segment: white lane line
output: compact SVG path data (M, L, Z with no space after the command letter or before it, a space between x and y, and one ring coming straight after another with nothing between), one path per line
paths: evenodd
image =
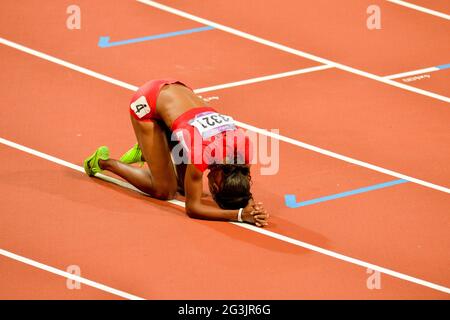
M227 222L236 226L241 227L260 234L310 250L320 253L333 258L366 268L369 268L391 276L400 279L423 286L439 291L450 294L450 288L417 278L376 265L329 250L307 243L261 228L249 224L233 222ZM80 166L68 162L30 148L2 138L0 138L0 143L4 144L8 146L36 156L75 170L84 172L84 169ZM118 185L131 190L137 191L135 187L124 181L108 176L101 174L96 174L96 177ZM184 202L173 200L169 203L183 207L184 207ZM139 193L146 195L144 192L138 191Z
M126 88L133 91L137 91L138 87L110 77L80 66L71 63L66 61L49 55L32 49L19 44L0 37L0 43L37 57L38 57L73 70L90 76L110 83L118 86Z
M432 98L449 103L450 103L450 98L448 97L417 88L385 78L357 69L329 60L305 52L271 41L238 30L182 11L150 0L136 0L136 1L190 20L198 22L202 24L211 26L215 28L234 35L286 52L327 65L364 77L392 86Z
M265 135L284 142L289 143L308 150L312 151L337 159L362 167L375 171L402 179L430 188L450 194L450 189L442 186L438 185L422 180L409 176L362 161L352 158L327 150L290 138L262 129L237 121L236 122L237 125L245 129L253 131L257 133Z
M395 79L412 76L415 75L424 73L428 73L433 72L441 70L440 69L436 67L430 67L428 68L420 69L406 72L384 76L384 78L389 79Z
M9 258L26 264L37 268L60 276L66 278L82 283L86 285L114 295L119 296L126 299L133 300L146 300L142 298L122 291L121 291L91 280L72 274L50 266L36 261L13 253L0 248L0 255L2 255Z
M68 68L73 70L90 76L110 83L133 91L137 91L138 87L88 69L58 58L49 55L3 38L0 38L0 43L37 57L41 58L54 63ZM326 65L317 66L280 73L259 77L244 80L197 89L194 91L197 93L201 93L244 85L292 76L312 72L333 68L332 66Z
M439 185L412 177L387 169L368 163L355 159L327 150L287 137L264 130L241 122L236 123L243 128L292 144L299 147L325 155L337 159L372 170L410 181L442 192L450 193L450 189ZM112 78L93 71L73 64L37 51L23 46L2 38L0 38L0 42L6 45L17 49L46 60L88 75L121 87L134 91L138 90L138 87L129 84ZM202 88L205 93L207 88ZM193 91L197 93L197 89Z
M37 57L41 58L54 63L93 77L130 90L135 91L139 88L138 87L88 69L38 51L0 37L0 43ZM332 66L326 65L317 66L280 73L228 83L193 90L197 93L201 93L244 85L286 77L312 72L333 68Z
M321 65L292 71L281 73L265 76L250 79L234 82L203 88L195 89L195 93L202 93L211 91L215 91L228 88L256 83L271 80L287 77L318 71L329 69L334 67L327 65Z
M404 1L396 0L386 0L389 2L412 9L425 13L449 20L450 20L450 15L437 11L433 10L423 7L413 4Z

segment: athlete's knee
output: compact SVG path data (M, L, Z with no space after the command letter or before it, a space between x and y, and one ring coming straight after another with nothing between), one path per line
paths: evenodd
M160 183L155 186L155 189L152 195L155 198L162 200L171 200L175 198L177 191L177 187L167 183Z
M176 192L162 191L156 191L155 193L154 191L153 197L160 200L172 200L175 198Z

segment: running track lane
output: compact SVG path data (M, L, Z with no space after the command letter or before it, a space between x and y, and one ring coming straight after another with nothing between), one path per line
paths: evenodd
M450 4L448 1L436 0L407 0L406 3L416 5L426 9L432 10L445 14L450 14ZM404 7L404 10L414 10L408 7ZM437 18L443 19L444 18L438 17L434 17ZM425 14L427 13L422 13Z
M367 273L365 269L247 231L225 223L189 219L182 210L97 180L92 180L78 172L0 145L3 172L0 187L5 198L15 199L18 194L27 195L19 201L13 201L2 204L1 224L4 230L0 236L0 242L5 249L62 269L73 264L79 265L85 277L145 298L160 299L275 299L332 298L422 298L447 299L448 295L420 286L382 275L382 290L368 290L366 286Z
M132 84L138 86L153 78L173 77L184 80L194 87L203 87L276 73L289 71L319 65L316 62L300 58L215 30L176 37L109 48L99 48L97 44L100 36L110 35L111 39L124 39L199 27L204 25L157 10L148 10L148 7L134 1L126 1L112 4L107 0L82 0L77 2L82 11L82 30L68 30L65 25L65 5L49 6L42 6L40 1L32 0L22 3L12 0L5 0L0 2L0 28L2 37L41 51ZM40 7L39 14L36 14L36 7Z
M36 268L8 258L0 255L0 282L1 286L0 293L0 300L7 300L34 299L57 300L107 300L122 299L115 295L81 284L80 289L68 289L67 284L67 279Z
M379 133L380 134L382 139L373 139L372 143L379 145L382 145L392 143L390 137L386 137L386 135L388 135L390 131L388 130L384 130L383 132ZM395 163L398 159L397 153L388 152L387 155L387 160L391 160ZM358 151L365 153L368 151L363 148L369 149L366 147L371 145L369 144L363 144L365 145L359 147ZM439 157L434 157L434 154L427 152L422 155L429 157L433 157L433 161L437 161L435 159L439 160ZM427 132L426 131L424 139L427 141L434 138ZM379 155L383 156L385 150L381 150L380 154L375 155L374 159L375 158L381 156ZM373 163L384 163L382 162L377 162L373 160L371 159L373 158L368 158L367 161ZM389 99L389 96L385 97L382 97L382 105L386 104L383 100ZM439 164L436 166L432 166L439 169L437 170L443 170L441 169L446 167L440 166ZM241 109L240 107L242 103L236 103L236 106L231 106ZM371 102L377 102L380 100L376 98L377 99L370 99ZM442 172L438 172L437 176L444 176L445 178L446 174L442 175ZM405 130L402 131L409 130L409 128L407 127L405 128L401 128ZM440 150L440 148L435 148L437 149L432 151L436 152L440 152L435 150ZM369 151L372 151L377 149L372 148L371 147ZM411 140L408 140L409 144L412 144ZM415 143L414 145L414 151L410 151L415 153ZM407 126L410 126L410 123L406 123ZM444 157L443 161L448 161ZM349 128L348 130L353 130L353 128ZM291 78L290 78L285 81L287 81L291 80ZM388 148L389 146L392 150L392 147L388 145ZM235 113L235 114L239 115L239 113ZM341 144L343 143L339 142L337 143ZM401 166L404 163L400 163ZM146 60L150 60L152 59L148 59ZM331 87L333 86L332 84ZM323 136L322 134L321 137ZM346 140L345 143L347 142ZM441 157L442 159L442 154Z
M450 46L448 39L450 25L448 21L384 1L361 0L357 1L348 1L343 5L325 0L318 0L313 3L291 0L281 2L274 0L261 1L255 0L242 1L236 0L214 0L206 2L199 0L188 1L178 0L162 0L157 2L224 25L330 60L379 75L397 73L403 70L410 70L447 63ZM367 9L372 4L380 5L382 30L370 30L366 27ZM148 10L152 11L156 9L147 6Z
M77 107L71 107L68 104L65 109L52 108L54 107L50 101L48 105L44 105L38 109L41 116L50 116L59 118L61 127L47 128L56 131L47 133L46 135L43 131L41 137L35 140L37 143L42 144L43 151L52 151L53 146L58 146L58 148L53 150L61 154L63 158L68 159L64 153L69 152L76 160L79 159L80 152L75 152L73 145L79 145L88 148L88 144L92 144L92 148L94 148L94 142L92 138L94 131L90 132L86 135L84 130L81 131L82 133L81 137L71 133L67 136L58 133L60 128L69 128L71 123L64 124L64 121L74 122L71 119L83 118L83 114L87 114L82 108L91 108L92 105L99 105L95 100L91 100L90 103L87 101L72 101ZM77 84L73 83L75 87L81 86L79 91L90 90L97 86L95 83L99 83L97 88L101 88L101 93L96 93L93 91L88 95L81 95L80 98L85 99L82 97L94 97L102 100L109 90L108 89L108 85L93 79L78 74L73 77L69 74L73 82L76 79ZM37 71L42 67L46 66L41 75L50 79L57 79L60 77L64 76L64 70L46 62L32 59L32 57L24 58L26 55L23 57L18 57L16 60L22 62L29 59L32 65L38 65ZM53 101L70 101L64 98L66 90L73 90L73 85L64 89L61 84L68 82L63 80L59 86L57 82L53 84L57 87L42 89L35 87L36 92L48 91L58 93L52 96ZM100 112L96 113L92 113L88 120L93 124L98 123L102 123L101 119L105 118L104 113ZM121 123L121 116L116 117L110 123L115 123L115 127L118 132L125 132L126 127L122 129L116 125ZM307 236L316 241L321 241L321 236L310 231ZM35 79L35 82L44 84L49 82L46 79ZM108 130L106 129L96 133L97 134L107 134ZM84 143L76 142L79 138L88 140ZM116 97L112 96L108 99L115 101L121 100ZM27 121L31 127L37 123L34 121ZM40 116L29 114L30 120ZM282 223L280 230L284 230L282 226L289 226L289 223ZM27 135L28 139L32 139L35 135ZM34 67L26 67L22 70L28 70ZM120 115L119 109L116 109L119 111L112 113ZM70 128L70 130L81 129L81 127L77 128ZM47 141L53 141L52 145L49 145ZM84 129L93 130L90 126ZM122 149L114 148L116 150L124 150L125 146ZM49 105L52 109L46 111ZM47 135L49 139L42 138ZM34 98L31 94L29 98L33 99ZM113 148L118 143L114 142ZM36 76L39 76L39 72L36 72ZM282 195L278 195L278 199L282 197ZM331 159L324 158L328 161L331 161ZM107 120L102 122L108 124ZM62 113L60 117L58 111ZM86 149L86 153L91 152ZM302 231L298 228L297 226L297 231ZM303 228L303 232L308 231ZM120 103L120 109L123 110ZM73 139L73 142L67 139ZM70 111L70 115L66 113ZM127 118L125 122L129 122ZM25 125L25 121L21 124ZM323 243L323 241L318 243L319 244ZM79 122L80 126L83 124ZM16 69L20 69L18 66ZM290 157L294 159L296 157ZM315 162L317 163L317 157ZM296 230L291 228L290 230ZM32 133L33 131L28 132Z
M450 187L450 154L445 152L450 144L449 126L450 114L449 104L378 83L369 79L358 77L337 69L327 70L222 90L210 92L220 98L210 104L231 114L241 121L262 128L279 128L282 135L370 163L446 187ZM256 108L242 108L241 105L256 106Z
M422 89L440 94L446 96L450 96L450 85L449 87L450 79L450 69L445 69L434 72L419 74L412 76L395 79L397 81L403 83ZM413 78L415 77L422 77L414 81L408 82L404 79Z

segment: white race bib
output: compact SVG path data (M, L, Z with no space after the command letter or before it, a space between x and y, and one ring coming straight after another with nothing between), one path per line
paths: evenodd
M131 108L137 116L137 117L141 118L150 113L151 110L145 96L141 96L130 105Z
M233 118L229 116L224 115L214 112L208 112L199 114L193 119L188 123L197 129L204 139L206 139L225 131L231 130L235 130L236 128Z

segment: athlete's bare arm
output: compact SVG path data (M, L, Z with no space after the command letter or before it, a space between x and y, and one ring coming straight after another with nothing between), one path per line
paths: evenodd
M239 210L226 210L210 205L202 204L201 199L203 190L202 173L192 164L187 165L185 180L186 212L190 218L229 221L239 221L237 220ZM242 216L243 221L260 226L264 226L268 224L266 220L270 217L260 203L255 204L252 200L243 211Z

